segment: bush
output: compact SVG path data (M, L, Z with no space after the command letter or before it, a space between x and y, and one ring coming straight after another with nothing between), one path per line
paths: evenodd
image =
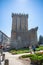
M43 54L39 53L34 54L24 55L23 54L22 58L30 58L32 60L43 60Z
M41 53L35 53L35 54L23 55L22 58L30 58L31 59L31 63L34 65L43 65L43 54Z

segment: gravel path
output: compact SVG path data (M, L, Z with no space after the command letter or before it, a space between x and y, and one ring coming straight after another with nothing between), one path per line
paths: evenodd
M30 65L30 60L28 59L23 60L25 59L19 59L19 58L21 55L30 54L28 53L21 54L13 55L11 53L7 52L5 52L5 59L8 59L9 61L9 65ZM2 63L2 65L3 65L3 64Z

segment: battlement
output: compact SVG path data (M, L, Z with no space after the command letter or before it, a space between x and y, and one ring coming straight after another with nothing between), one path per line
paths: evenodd
M28 14L24 14L18 13L20 14L16 13L15 14L13 13L12 12L12 17L17 16L26 16L28 19Z
M28 29L28 14L22 14L20 13L18 14L14 13L16 14L12 13L12 30L17 31L27 31Z

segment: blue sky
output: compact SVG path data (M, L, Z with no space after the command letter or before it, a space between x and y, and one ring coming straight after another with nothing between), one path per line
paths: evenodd
M29 15L28 18L28 29L30 29L38 26L39 27L38 30L38 36L41 35L43 36L43 0L0 0L0 30L2 31L10 37L11 36L11 32L12 22L12 16L11 18L13 12L14 13L19 13L17 14L22 13L20 14L24 13L22 14L28 14Z

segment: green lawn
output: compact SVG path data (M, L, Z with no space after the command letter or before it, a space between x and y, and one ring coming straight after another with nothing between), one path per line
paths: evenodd
M36 52L37 51L43 50L43 46L39 46L39 48L36 48Z
M15 54L19 54L26 53L30 52L29 48L24 48L17 50L13 49L9 51L10 53ZM43 46L39 46L39 48L36 48L36 52L37 51L43 50Z
M17 50L13 49L9 51L10 53L15 54L27 53L29 52L29 48L25 48Z

